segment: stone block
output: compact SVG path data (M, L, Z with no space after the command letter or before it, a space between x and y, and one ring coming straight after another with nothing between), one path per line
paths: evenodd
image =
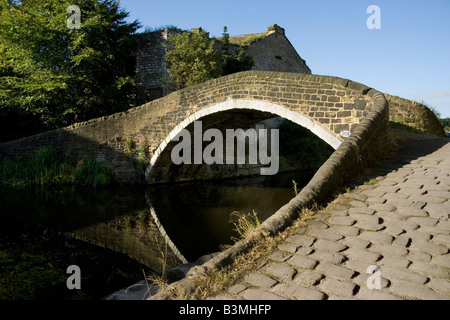
M449 298L436 292L432 290L428 287L414 282L404 281L395 281L389 289L390 292L410 299L429 300L438 300L447 299Z
M429 286L431 289L439 293L446 294L444 295L450 296L450 280L446 279L434 279L430 282Z
M376 210L370 207L365 208L363 207L358 207L356 208L350 208L348 211L349 214L360 214L373 215L376 211Z
M328 221L330 223L328 224L336 225L352 226L355 222L355 220L353 218L349 217L341 217L337 216L339 217L330 217Z
M450 235L446 234L438 234L434 236L432 240L434 244L435 243L438 244L445 245L448 247L450 247Z
M291 253L296 253L299 247L299 246L296 245L292 243L283 243L279 245L278 248L280 250Z
M357 298L361 300L404 300L400 297L395 295L388 292L374 289L372 290L362 286L357 295Z
M315 271L324 275L334 277L338 279L344 280L348 280L352 278L355 273L354 271L343 266L332 264L333 263L323 262L325 263L321 263L316 267Z
M371 243L369 241L365 240L360 237L354 236L348 236L341 240L340 239L341 243L342 243L348 247L353 247L363 249L367 248Z
M266 271L266 274L282 280L284 279L288 280L292 280L295 275L297 274L297 270L285 264L277 263L275 263L268 267Z
M310 220L306 222L306 223L310 229L326 229L330 227L325 223L321 221L317 220Z
M438 255L447 254L449 249L445 246L432 243L428 241L418 240L412 239L412 242L410 247L416 249L429 253L433 255Z
M428 277L449 279L450 277L450 272L445 268L443 268L437 265L435 265L421 261L413 261L413 263L409 266L409 270L412 270Z
M406 269L411 263L412 262L402 256L401 257L391 256L386 256L376 263L380 265L381 268L387 267L389 268Z
M360 260L361 261L365 262L374 263L380 259L382 255L376 254L378 253L371 252L366 249L352 248L350 248L345 251L345 255L350 259Z
M430 262L432 256L428 253L424 252L420 250L416 250L412 249L407 257L410 261L417 261Z
M342 263L347 258L341 254L335 253L319 250L315 250L309 257L312 259L317 260L320 262L327 262L331 263L338 264Z
M251 289L253 288L246 290L242 295L245 300L289 300L286 298L281 296L274 293L259 289Z
M297 275L294 280L294 282L301 285L306 287L310 287L315 285L319 283L322 278L324 277L323 275L313 271L309 270L305 270Z
M292 265L296 268L309 269L313 269L318 263L317 261L304 256L301 256L295 255L286 262Z
M450 269L450 255L448 254L444 255L443 255L435 257L432 259L431 264L433 264L443 268Z
M268 258L270 260L271 260L279 262L283 262L289 259L292 255L282 251L275 251L275 252L271 254Z
M371 251L379 254L383 256L395 256L399 257L407 255L409 251L406 248L402 247L397 247L392 245L386 244L374 244L368 249Z
M392 212L396 210L397 208L396 206L386 203L382 204L370 204L369 208L374 210L377 211L385 211Z
M356 284L351 281L344 281L331 278L326 278L321 282L320 287L321 290L329 295L334 295L342 297L352 297L355 293L358 288Z
M329 240L331 241L335 241L339 240L343 238L343 236L338 234L331 231L331 229L321 230L313 229L315 230L310 230L306 233L310 236L315 237L321 239Z
M325 300L325 295L321 292L317 290L311 288L307 288L300 285L294 284L281 283L273 288L273 292L277 293L292 299L301 300Z
M411 242L411 238L410 238L405 234L403 234L399 236L394 240L393 244L400 247L407 247L409 246Z
M316 239L312 237L303 235L299 235L297 234L295 235L289 236L286 240L286 242L294 244L298 246L307 247L311 246L314 242Z
M336 233L341 235L345 237L349 237L347 236L353 237L359 235L360 231L356 227L352 226L346 226L334 225L332 228L332 230Z
M323 251L327 251L331 252L336 253L343 251L348 247L335 241L332 241L320 239L316 241L314 245L315 249L318 249Z
M351 218L355 219L358 223L363 222L373 224L380 224L380 218L376 215L371 215L356 213L349 213L350 218Z
M259 273L252 273L248 275L244 278L245 282L253 286L265 288L269 288L272 287L278 283L279 282L263 274Z
M367 231L378 231L382 230L386 228L384 225L378 224L362 221L363 222L358 222L358 223L354 225L354 227Z
M227 290L227 294L228 293L232 295L237 295L239 294L248 288L248 286L242 284L238 284L231 287Z
M381 271L382 276L392 281L402 280L411 282L415 282L419 284L423 284L427 282L428 281L428 277L411 271L410 270L400 269L395 268L383 267Z

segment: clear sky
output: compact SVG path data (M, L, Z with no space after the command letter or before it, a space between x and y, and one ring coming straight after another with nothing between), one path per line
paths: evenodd
M286 29L286 35L301 57L305 59L313 74L330 75L357 81L380 91L410 99L424 101L437 109L443 118L450 117L450 0L270 0L189 0L120 0L120 6L130 14L129 21L138 20L143 26L156 27L167 25L173 25L183 29L201 27L213 36L221 36L225 25L231 35L265 32L268 26L276 23ZM366 23L373 13L367 13L367 8L371 5L377 5L380 9L381 29L370 30Z

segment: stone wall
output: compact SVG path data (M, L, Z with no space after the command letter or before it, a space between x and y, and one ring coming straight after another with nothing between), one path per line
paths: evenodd
M169 89L163 85L168 75L164 64L165 60L166 50L164 47L171 35L183 33L183 30L173 28L135 35L138 44L138 48L136 52L136 74L138 84L144 89L145 95L141 101L151 101L155 99L166 95L170 93ZM253 58L254 64L252 70L263 71L294 72L311 74L311 71L305 61L301 58L285 35L285 30L276 25L268 26L267 35L247 46L242 47L247 54ZM221 51L222 42L215 40L215 48ZM236 51L239 46L235 45L230 45L230 52ZM199 32L202 28L194 28L191 32Z
M385 94L387 100L389 104L390 114L390 121L394 123L400 124L411 128L423 133L432 134L439 136L446 137L445 132L442 125L439 120L433 112L423 104L396 96Z
M144 173L136 166L135 157L138 147L144 147L147 154L147 160L152 159L154 165L158 166L157 162L173 135L200 117L205 117L208 121L203 127L210 127L235 125L242 129L246 123L281 116L306 127L313 132L336 144L335 149L344 140L340 134L342 130L356 131L375 108L373 90L361 84L344 79L333 77L303 74L253 71L235 74L210 81L175 92L170 95L124 112L96 119L0 145L0 155L4 157L25 156L30 155L40 147L49 146L64 152L70 152L77 158L91 156L112 168L117 181L128 183L144 182ZM365 145L358 145L359 163L364 165L374 161L385 153L390 140L387 118L368 127L371 138L364 141ZM171 167L167 163L161 163L158 177L162 180L166 179ZM132 150L127 150L130 141L133 146ZM207 117L206 110L212 113Z
M333 190L341 186L342 182L357 174L365 165L361 160L368 149L376 148L380 154L383 154L379 139L379 135L388 132L389 107L383 94L373 89L366 93L373 99L374 105L373 109L355 130L351 136L347 138L321 168L317 172L308 184L297 196L267 219L247 237L228 249L219 253L200 267L194 268L190 271L189 276L171 285L182 292L195 289L195 279L207 273L224 267L232 263L237 256L248 251L257 243L257 239L276 234L291 225L293 221L299 217L303 208L310 208L315 204L319 204L327 198ZM390 145L389 140L385 140L385 151ZM162 292L155 300L168 292ZM379 140L373 147L372 142Z
M285 35L285 30L275 25L270 27L267 36L254 42L245 49L246 54L252 57L254 61L254 65L252 70L269 71L287 72L304 73L311 74L311 70L307 65L304 59L301 58L286 36Z
M175 34L181 33L181 30L175 29L165 29L163 30L135 35L138 45L135 55L136 61L136 70L137 84L141 86L147 94L147 96L142 98L145 101L151 101L167 94L168 94L167 90L163 85L163 79L167 77L167 72L164 64L166 52L164 46L167 42L169 36Z

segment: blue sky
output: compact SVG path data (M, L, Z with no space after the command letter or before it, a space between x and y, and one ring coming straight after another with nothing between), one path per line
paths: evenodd
M424 101L437 109L443 117L450 117L450 0L388 0L317 0L313 1L295 0L227 0L223 1L209 0L174 0L168 1L156 0L120 0L120 6L130 13L129 21L139 20L143 26L156 27L164 25L174 25L182 29L201 27L209 32L213 36L221 36L225 24L230 35L266 32L268 26L275 23L286 29L286 35L297 51L311 69L313 74L330 75L353 80L387 93L419 101ZM377 5L381 11L381 29L369 30L365 24L371 15L365 11L371 5Z

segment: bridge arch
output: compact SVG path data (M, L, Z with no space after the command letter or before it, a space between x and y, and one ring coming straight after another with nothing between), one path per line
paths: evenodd
M299 125L309 130L332 147L335 151L341 145L342 141L337 138L335 134L331 132L305 115L295 112L277 104L265 101L260 101L240 99L237 100L229 99L223 102L218 103L200 110L192 114L176 125L173 129L161 143L154 153L146 170L145 175L145 180L147 181L153 168L161 155L169 144L182 130L187 128L191 124L207 116L222 112L233 110L251 110L271 114L275 117L281 117Z
M29 156L42 147L50 147L72 154L75 160L88 156L92 157L111 168L118 183L138 183L149 182L146 176L174 135L194 121L203 117L212 124L219 123L223 128L229 124L238 128L240 123L249 124L275 116L280 116L309 129L336 149L342 143L337 152L347 140L352 139L358 130L370 137L376 131L376 136L365 145L359 145L362 160L377 158L379 151L383 153L387 142L390 138L388 125L389 111L383 101L383 108L377 105L384 96L375 90L350 80L334 77L317 75L256 71L247 71L226 76L174 92L167 96L117 114L91 120L0 145L0 157ZM365 124L374 112L382 114L383 122L368 126ZM144 149L147 163L143 169L137 158ZM152 176L164 178L166 168L158 165L161 175L154 170ZM339 134L344 131L351 131L351 138L344 138ZM188 171L192 173L197 169L192 167ZM233 115L239 115L234 123ZM165 151L161 156L166 157Z

